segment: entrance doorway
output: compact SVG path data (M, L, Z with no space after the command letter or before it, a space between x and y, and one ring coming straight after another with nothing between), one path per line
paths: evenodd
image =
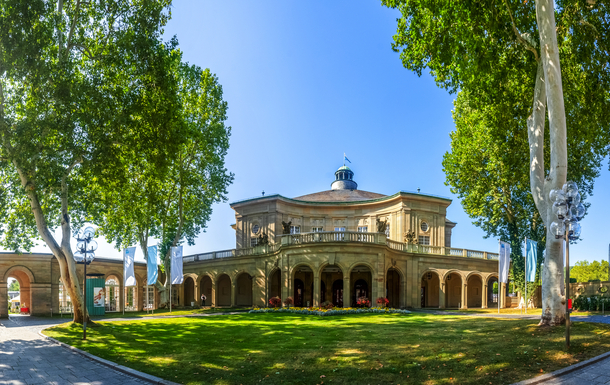
M293 282L293 292L294 306L301 307L313 306L313 270L308 266L302 265L295 268Z

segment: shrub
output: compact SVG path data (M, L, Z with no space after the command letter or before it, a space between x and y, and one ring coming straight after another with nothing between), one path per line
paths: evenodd
M334 307L333 303L329 301L326 301L321 304L321 307L325 309L329 309L329 310L333 308Z
M387 298L383 297L379 297L376 301L378 305L381 305L383 307L388 306L389 302L389 300Z
M357 300L356 305L357 303L357 307L369 307L370 305L370 301L368 298L364 297L359 297Z
M275 308L280 306L282 302L280 298L281 297L276 296L269 299L269 304L270 306Z
M290 307L294 302L292 297L287 297L284 301L284 305L288 307Z
M573 310L580 311L601 311L603 307L603 309L610 309L610 297L600 296L596 295L588 297L583 295L581 295L573 301Z

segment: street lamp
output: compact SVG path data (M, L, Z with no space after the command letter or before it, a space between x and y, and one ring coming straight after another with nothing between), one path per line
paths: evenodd
M555 189L551 190L549 197L553 205L553 211L557 218L550 226L550 232L554 235L556 239L562 239L566 242L565 245L566 277L565 286L566 310L566 330L565 334L566 344L566 348L570 348L570 311L569 307L570 287L569 254L569 241L578 239L581 233L581 226L579 222L584 216L586 211L584 206L581 202L581 197L575 182L570 181L563 185L563 189Z
M84 265L84 306L83 329L83 340L87 339L86 338L87 308L87 286L86 269L87 265L91 263L95 257L95 251L97 248L97 242L93 238L95 231L91 226L80 230L76 237L77 243L76 250L78 251L74 255L74 259L76 263Z

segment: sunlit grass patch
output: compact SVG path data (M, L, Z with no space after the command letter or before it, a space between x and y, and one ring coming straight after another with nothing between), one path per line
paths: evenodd
M51 336L106 359L176 382L188 384L320 384L352 384L371 383L418 384L423 383L446 384L508 384L569 365L610 350L610 325L575 323L572 327L572 348L569 353L564 352L563 328L538 328L535 320L478 318L444 315L440 316L418 313L407 315L372 314L340 316L325 318L294 314L244 314L228 316L104 322L89 332L87 341L81 341L80 329L67 323L45 331Z

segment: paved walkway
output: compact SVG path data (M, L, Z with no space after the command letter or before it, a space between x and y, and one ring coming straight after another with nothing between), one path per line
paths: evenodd
M151 384L92 361L79 354L48 341L39 335L38 331L50 324L66 323L68 319L39 319L32 317L10 317L10 320L1 320L0 325L0 385L23 385L38 384L69 385L73 384L84 385L132 385Z

